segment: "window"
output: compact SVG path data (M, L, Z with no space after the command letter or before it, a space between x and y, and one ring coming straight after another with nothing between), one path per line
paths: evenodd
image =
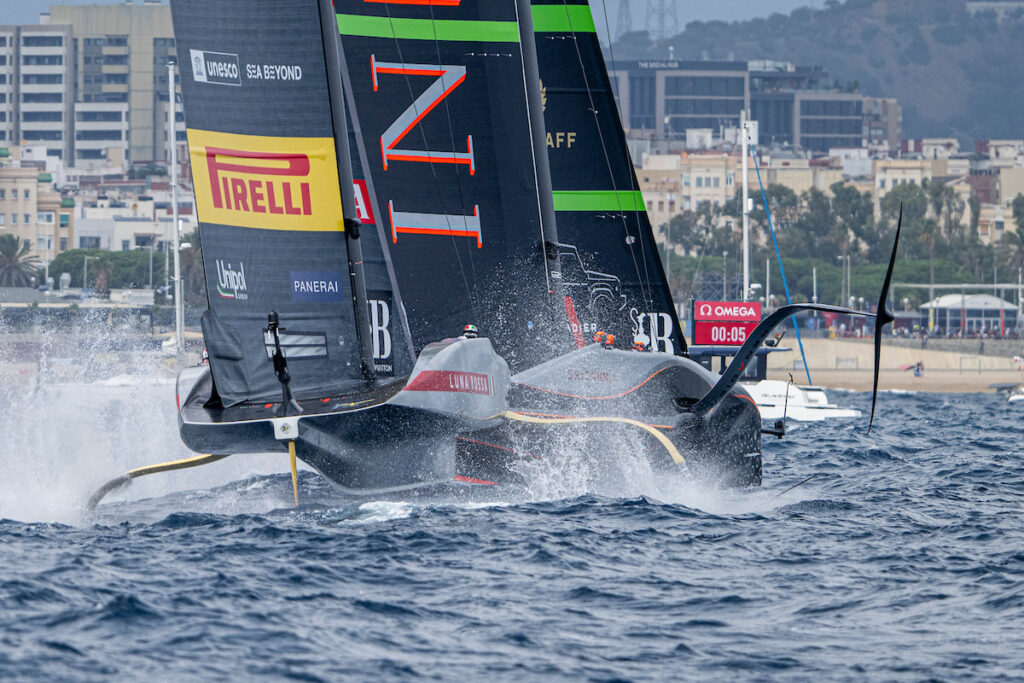
M128 84L128 74L111 74L107 73L109 74L105 74L105 82L109 84Z
M726 177L726 187L732 187L734 184L734 174L728 174Z
M58 130L50 131L44 131L26 130L22 132L24 139L31 140L47 140L58 141L62 139L62 131Z
M997 232L1000 232L1004 230L1004 221L1000 220L996 220L995 223L995 227Z
M885 178L880 178L879 181L879 188L883 190L886 186L886 182Z
M46 249L47 239L42 236L37 237L36 248L37 250L42 251Z
M6 112L0 112L0 122L6 122Z
M77 121L90 122L102 121L113 122L118 122L122 121L122 113L119 111L77 111L76 115Z
M7 94L5 93L0 93L0 103L6 103L7 99Z
M696 187L700 189L703 185L703 177L697 176L696 179Z
M22 103L58 103L62 102L62 93L23 93L22 98Z
M107 55L104 59L104 63L110 65L125 65L129 64L129 60L128 55Z
M4 37L0 37L0 47L6 47L7 45L7 38L5 35Z
M69 214L63 213L60 216L59 223L60 227L68 227L70 222L70 218Z
M81 130L76 133L76 140L122 140L122 131L118 130Z
M25 84L62 84L62 74L23 74L22 83Z
M58 122L62 121L62 112L58 111L27 111L22 113L22 120L25 122Z
M6 194L6 190L2 189L0 189L0 200L6 199L5 198Z
M18 216L16 213L12 213L11 216L11 224L15 226L18 222Z
M24 224L28 225L29 224L31 223L31 218L30 214L26 213L24 215L23 213L24 220Z
M101 248L99 236L79 236L79 248L86 249L99 249Z
M690 185L690 174L683 174L682 178L684 187L689 187Z
M24 191L23 197L24 195L24 199L30 199L31 195L30 194L30 190L26 189Z
M0 74L0 84L6 84L7 82L7 75L5 74Z
M0 226L5 225L6 221L6 214L0 213Z
M659 199L658 204L658 211L663 213L664 209L664 201Z
M127 36L107 36L106 41L106 45L113 46L127 46Z
M23 65L63 65L63 57L60 55L25 55L23 58Z
M121 243L121 249L122 251L126 251L130 250L130 240L122 240Z
M66 237L62 237L59 241L59 248L62 252L67 250L67 246L68 240Z
M24 36L22 44L26 47L58 47L63 46L63 36Z
M713 180L713 187L718 188L720 183L720 181L719 177L714 177Z
M54 224L55 214L52 212L39 212L37 216L37 223L44 224Z
M7 63L7 57L4 55L0 55L0 66L8 64Z

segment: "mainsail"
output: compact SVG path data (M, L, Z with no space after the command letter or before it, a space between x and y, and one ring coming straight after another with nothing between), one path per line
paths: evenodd
M361 133L364 168L370 171L386 239L401 289L415 347L458 333L467 322L477 325L516 371L563 353L571 345L552 267L546 258L527 104L523 57L515 0L472 2L468 0L367 2L360 0L336 0L335 5L345 60L344 74L354 125Z
M282 344L289 363L292 390L296 398L332 395L357 385L362 378L347 252L323 34L317 0L174 0L173 11L189 143L209 301L202 323L216 389L225 405L280 398L282 392L270 359L273 343L266 333L268 314L275 310L280 314Z
M604 330L627 342L637 341L654 350L679 354L686 348L633 168L587 0L533 0L533 18L543 96L548 148L557 219L560 264L565 295L572 302L574 334L578 345L590 342L594 331Z

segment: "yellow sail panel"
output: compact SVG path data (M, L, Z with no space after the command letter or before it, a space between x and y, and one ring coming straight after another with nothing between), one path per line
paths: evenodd
M334 138L274 137L234 134L187 129L198 214L202 222L272 230L343 231L344 227L334 142Z

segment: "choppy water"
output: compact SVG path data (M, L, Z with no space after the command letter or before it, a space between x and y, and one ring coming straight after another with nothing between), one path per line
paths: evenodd
M430 678L475 680L842 679L1013 678L1024 672L1024 406L1011 407L994 396L882 394L876 434L865 435L865 421L797 426L784 441L766 440L766 485L759 491L728 493L693 489L683 481L657 481L635 457L623 453L621 465L597 471L569 446L557 470L537 471L532 489L515 500L468 500L454 494L383 501L347 501L309 471L302 476L303 506L290 508L290 484L282 458L230 459L198 470L146 478L87 517L79 509L93 487L125 468L180 455L169 394L140 389L133 401L87 409L49 397L5 397L5 445L0 464L0 607L0 679L199 679L406 680ZM832 400L868 411L869 395L831 392ZM817 478L779 497L786 488L812 474Z

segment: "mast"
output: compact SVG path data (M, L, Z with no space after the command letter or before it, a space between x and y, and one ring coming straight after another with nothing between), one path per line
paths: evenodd
M349 273L352 288L357 336L364 379L376 379L368 309L368 304L358 218L355 213L354 183L346 124L344 94L340 84L341 72L339 54L341 48L333 2L329 0L318 0L320 18L328 76L327 80L336 148L336 153L347 246Z
M741 110L740 117L741 128L742 172L742 236L743 258L743 291L742 300L746 302L749 298L750 284L750 260L749 237L748 160L748 138L746 110Z
M536 178L541 217L544 255L548 265L546 269L549 274L548 289L561 301L563 297L561 272L558 257L558 235L554 207L553 190L546 138L538 61L533 24L532 7L530 0L516 0L516 6L522 54Z

